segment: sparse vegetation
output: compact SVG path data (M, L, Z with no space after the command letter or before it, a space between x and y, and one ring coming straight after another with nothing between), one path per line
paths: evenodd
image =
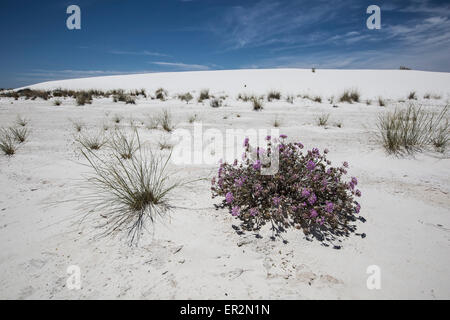
M139 151L129 159L125 160L117 154L111 159L104 159L89 149L83 149L82 153L89 163L93 170L92 175L88 177L87 183L91 186L91 192L83 200L83 204L80 208L84 211L101 213L106 220L106 230L103 235L109 235L126 230L130 244L137 244L142 232L146 228L148 223L153 224L158 217L164 217L172 209L169 198L170 193L182 183L178 181L172 182L172 178L168 171L169 156L155 155L138 145Z
M62 103L60 99L56 99L53 101L53 105L56 106L60 106Z
M204 89L202 90L201 90L198 100L198 102L204 102L202 101L207 100L211 98L209 92L209 90L208 89Z
M331 114L324 114L320 115L317 119L317 124L320 126L326 126L328 122L330 115Z
M29 120L20 116L19 114L16 119L16 124L19 126L26 127L29 122Z
M270 102L274 100L280 100L281 98L281 93L278 91L270 91L267 95L267 100Z
M273 121L272 126L273 124L273 127L277 128L281 126L282 123L278 118L277 116Z
M16 128L14 127L10 127L9 130L12 136L16 142L21 143L25 142L27 139L29 135L29 131L27 127L20 127Z
M17 146L14 138L10 130L6 129L0 129L0 150L6 155L11 156L15 154L17 149Z
M81 135L77 137L76 141L81 144L81 146L87 149L94 150L98 150L102 147L108 142L103 133L99 132L100 133L89 133L81 134Z
M349 90L345 90L344 93L340 96L339 101L340 102L346 102L348 103L359 102L360 98L360 94L356 89L353 89Z
M427 145L432 144L445 148L448 142L448 133L450 129L446 116L448 109L448 105L438 114L425 110L412 104L405 109L396 109L392 112L384 113L379 116L379 122L378 127L380 132L383 145L388 152L400 154L405 152L410 153L422 150Z
M286 97L286 101L291 104L295 103L294 102L294 98L295 99L294 95L287 95Z
M192 124L193 123L197 120L198 117L197 114L193 114L195 115L192 115L189 117L188 122Z
M161 88L160 88L155 91L155 95L156 99L158 99L162 101L165 101L167 99L168 93L165 89Z
M315 102L322 103L322 98L319 96L315 96L313 100Z
M261 99L259 99L255 97L255 98L252 99L253 110L255 111L259 111L263 109L263 100Z
M128 134L121 130L114 130L108 143L109 147L119 156L123 159L131 159L134 154L138 149L140 144L138 140L139 138L137 133L137 129L134 129L132 134Z
M89 92L83 91L81 91L77 93L76 98L76 103L78 106L82 106L86 104L91 104L92 102L92 94Z
M172 116L170 112L166 109L164 110L163 110L159 117L159 122L162 128L167 132L172 132L174 128L174 126L172 122Z
M178 98L183 101L184 101L188 104L193 98L192 94L190 92L186 92L188 93L178 95Z
M113 116L112 121L117 124L119 124L121 122L122 118L121 116L116 114L116 115Z
M386 105L384 99L382 97L378 97L378 105L384 107Z
M83 128L85 125L84 123L79 120L73 120L71 121L74 128L77 132L81 132Z
M214 108L217 108L222 106L222 100L218 98L212 98L214 99L210 100L210 106Z
M413 92L410 92L408 96L408 100L417 100L416 92L415 91L411 91Z

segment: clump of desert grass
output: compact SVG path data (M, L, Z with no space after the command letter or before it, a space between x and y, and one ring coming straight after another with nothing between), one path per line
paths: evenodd
M407 99L410 100L417 100L417 96L415 91L411 91L409 94Z
M274 100L280 100L281 98L281 92L272 90L273 91L270 91L267 95L267 100L270 102Z
M198 98L198 102L200 103L211 98L209 91L209 89L203 89L203 91L202 89Z
M28 125L29 121L28 119L23 117L19 115L18 114L15 122L18 126L20 126L24 127Z
M83 148L82 152L93 172L87 178L88 193L81 199L83 203L80 209L87 213L84 218L94 214L98 214L97 218L105 221L103 235L114 235L121 232L126 232L130 245L137 244L144 229L155 223L157 219L166 217L173 207L170 202L170 196L174 190L182 184L179 180L174 178L168 170L168 165L171 155L155 154L148 149L144 149L141 145L139 137L137 134L138 151L129 159L124 159L116 153L112 157L104 158L87 148Z
M76 139L76 140L82 147L83 148L91 150L98 150L108 143L108 141L103 133L101 131L97 133L95 132L88 132L80 134Z
M328 122L330 115L331 114L323 114L319 116L318 116L316 120L317 125L320 126L326 126Z
M346 102L348 103L359 102L360 98L360 94L357 89L347 89L349 90L345 90L343 94L339 97L339 102Z
M29 131L27 127L10 127L9 130L14 140L19 143L23 143L27 140L29 135Z
M193 98L192 94L189 92L186 93L177 95L179 96L178 97L181 101L185 101L188 104Z
M76 103L78 106L82 106L86 104L91 104L92 102L92 93L85 91L81 91L77 93L76 98Z
M122 117L121 116L116 114L116 115L113 116L112 121L117 124L118 124L122 121Z
M173 123L172 114L166 109L165 109L160 113L159 118L159 122L163 130L167 132L172 132L175 128L175 127Z
M210 100L210 106L213 108L218 108L222 106L222 99L218 98L214 98Z
M53 105L56 106L60 106L62 103L63 102L59 99L55 99L53 102Z
M76 132L81 132L82 130L85 126L85 124L80 120L69 120L72 122L73 128L74 128Z
M282 125L282 121L277 117L276 116L272 123L272 126L276 128L280 127Z
M382 107L386 106L385 100L381 97L378 97L378 105Z
M258 98L254 95L253 95L245 93L239 93L237 99L237 100L241 100L241 101L246 102L253 101L251 100Z
M168 96L168 92L163 88L160 88L155 91L155 98L161 100L161 101L165 101L166 100Z
M6 155L11 156L15 154L17 149L17 143L13 135L9 129L0 129L0 149L2 153Z
M255 111L261 111L263 108L263 99L262 99L255 97L252 100L252 104L254 112Z
M445 106L440 113L425 110L420 106L409 104L406 109L401 109L397 108L391 112L384 113L379 116L379 121L378 126L383 146L388 153L395 154L411 153L423 150L426 146L433 145L439 152L445 150L448 144L448 137L450 129L447 116L448 106Z
M315 96L313 99L313 101L318 103L322 103L322 98L319 96Z
M123 159L131 159L136 151L139 149L137 129L134 129L132 133L127 133L121 130L114 130L108 142L108 146L119 156Z

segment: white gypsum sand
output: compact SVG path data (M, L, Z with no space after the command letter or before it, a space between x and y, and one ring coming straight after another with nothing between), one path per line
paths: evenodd
M12 157L0 155L0 299L97 299L101 298L122 299L364 299L446 299L450 298L450 279L448 275L450 230L450 162L448 155L427 151L404 157L387 156L377 137L377 118L380 112L408 104L407 95L416 90L418 99L414 101L429 110L442 110L450 96L450 73L386 70L319 70L275 69L146 74L56 81L33 85L31 89L145 89L152 94L160 87L167 89L170 97L190 91L195 98L189 103L173 98L163 101L137 97L135 106L112 102L112 98L94 99L91 105L76 106L74 99L61 99L62 105L54 106L52 101L0 98L0 127L7 127L14 123L18 114L28 119L30 131L28 139ZM282 235L289 242L272 241L268 229L261 230L262 239L257 239L252 231L239 236L231 226L240 224L226 209L214 209L221 199L211 199L210 178L216 173L217 165L201 164L181 166L171 163L170 167L187 180L206 178L175 190L173 204L179 207L142 237L137 247L129 247L125 237L101 237L93 222L102 219L100 215L81 223L76 201L67 201L79 197L84 174L90 172L74 141L73 120L82 122L85 130L102 130L106 123L112 131L115 125L130 131L130 119L134 119L142 141L158 150L158 142L170 136L161 130L150 130L140 123L163 109L171 110L177 128L193 129L189 120L195 113L205 129L271 129L275 118L280 121L279 131L289 136L288 141L300 141L308 148L327 148L334 166L346 160L350 163L349 176L357 176L362 193L360 214L368 221L358 224L357 233L366 234L365 238L354 234L340 243L340 250L322 246L318 241L306 241L301 231L292 229ZM253 112L251 103L236 100L238 93L264 95L271 90L280 90L283 99L265 103L261 112ZM381 269L381 290L368 290L366 268L375 264ZM212 108L207 100L199 104L196 99L203 88L215 96L228 95L221 108ZM66 285L70 265L81 267L81 290L69 290ZM361 102L352 104L336 102L343 90L357 88L361 95ZM317 126L315 119L324 114L330 114L326 127ZM322 104L297 95L321 96ZM427 92L438 95L440 99L422 99ZM377 102L378 96L386 100L386 107L380 107ZM294 104L285 101L288 94L295 95ZM117 125L113 119L116 115L122 118Z

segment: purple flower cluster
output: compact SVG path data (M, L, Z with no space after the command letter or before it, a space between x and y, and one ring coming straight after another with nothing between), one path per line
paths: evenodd
M229 209L232 215L240 219L247 230L255 230L270 221L274 225L285 227L292 226L301 229L307 234L311 233L314 228L318 227L330 230L339 230L340 234L348 234L352 229L351 222L355 220L355 214L360 213L361 207L354 197L361 197L361 191L355 188L358 184L357 178L353 177L348 181L344 179L349 165L346 161L339 167L332 167L331 162L326 157L329 149L324 149L322 154L318 148L305 152L301 151L304 147L301 142L287 143L287 136L282 134L279 140L267 135L265 148L252 148L247 137L244 141L245 152L242 157L244 161L238 164L237 159L233 164L221 163L217 178L213 178L211 187L213 197L221 196L225 198L223 202ZM265 156L270 157L272 150L280 150L279 157L279 171L273 175L263 175L260 171L262 164L260 159Z

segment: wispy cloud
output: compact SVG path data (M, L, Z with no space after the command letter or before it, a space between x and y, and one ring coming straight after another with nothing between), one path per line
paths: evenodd
M74 70L70 69L58 70L33 69L29 72L18 73L19 77L25 77L38 80L54 80L74 78L95 77L100 76L117 75L130 74L145 73L156 72L153 70L133 70L129 71L117 70Z
M167 57L170 55L160 53L158 52L154 52L145 50L141 51L132 51L114 50L110 50L112 51L108 51L112 54L121 55L125 55L144 56L154 56Z
M210 67L206 65L192 64L187 64L179 62L166 62L157 61L149 63L160 66L169 67L185 70L208 70L211 68Z

